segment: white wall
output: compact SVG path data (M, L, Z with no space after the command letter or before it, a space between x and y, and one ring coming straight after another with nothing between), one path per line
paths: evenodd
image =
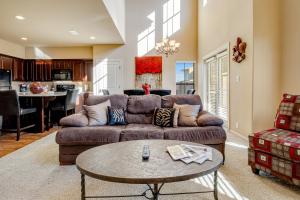
M203 5L203 1L199 0L199 30L198 28L199 39L198 43L199 53L198 57L200 63L203 57L227 43L230 43L230 55L232 54L231 49L236 42L237 37L241 37L247 44L246 54L247 56L246 60L239 64L232 61L230 56L230 121L229 127L233 130L247 135L252 132L252 85L253 63L253 4L252 0L208 0L206 5ZM240 76L240 82L236 82L236 77ZM236 128L236 123L238 123L240 127Z
M26 47L25 54L26 59L93 59L93 52L92 47Z
M107 9L109 14L110 14L112 19L120 34L124 41L125 43L125 0L103 0L103 2Z
M161 42L163 35L163 3L167 2L167 0L162 1L160 0L126 0L126 44L122 46L118 45L97 45L93 47L93 54L95 65L103 59L107 58L114 59L120 59L123 61L124 69L124 88L135 88L135 68L134 59L138 54L137 49L138 35L147 29L153 23L147 17L150 13L155 12L155 32L156 42ZM181 29L173 35L171 37L182 44L179 52L172 56L163 59L162 88L171 89L174 94L176 90L176 72L175 65L176 61L186 60L197 61L197 0L181 0ZM155 51L151 50L145 55L156 55Z
M9 55L15 57L21 58L25 58L25 47L22 46L5 40L1 39L0 40L0 53L2 54Z

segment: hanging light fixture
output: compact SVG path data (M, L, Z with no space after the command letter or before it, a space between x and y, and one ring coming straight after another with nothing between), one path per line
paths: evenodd
M167 58L170 55L172 55L178 52L179 51L180 43L176 43L176 41L175 40L171 40L167 38L164 38L162 42L158 43L156 43L155 49L158 54L162 54L166 55Z

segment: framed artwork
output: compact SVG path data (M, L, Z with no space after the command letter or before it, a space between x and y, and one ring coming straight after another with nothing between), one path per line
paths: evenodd
M162 56L146 56L142 57L135 57L136 76L135 83L135 87L138 88L142 88L143 84L147 83L152 86L150 87L153 89L158 89L162 87Z

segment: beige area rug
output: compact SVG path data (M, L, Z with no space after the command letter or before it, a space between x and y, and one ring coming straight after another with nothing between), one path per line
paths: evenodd
M80 199L80 175L75 166L59 166L58 161L58 146L55 142L55 133L50 135L27 146L12 153L0 159L0 200L75 200ZM257 176L253 174L247 164L247 141L233 134L229 134L226 148L226 163L221 169L219 175L219 199L230 200L292 200L300 199L300 188L295 187L284 183L277 179L265 175ZM132 185L109 183L87 178L87 195L101 195L138 194L143 192L147 188L143 185ZM212 188L212 176L207 176L195 180L165 185L161 192L174 192L203 190ZM213 199L213 194L196 194L198 195L172 196L164 196L159 199L163 200L178 200L199 199L208 200ZM118 198L121 199L145 199L144 198Z

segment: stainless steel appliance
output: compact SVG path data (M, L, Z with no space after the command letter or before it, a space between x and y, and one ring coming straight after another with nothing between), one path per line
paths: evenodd
M0 90L10 90L11 88L11 70L0 69Z
M52 76L52 80L55 81L71 81L73 76L73 71L70 69L53 69L51 72Z
M59 84L57 85L56 86L56 91L59 92L66 92L64 91L75 89L75 85L73 84Z

